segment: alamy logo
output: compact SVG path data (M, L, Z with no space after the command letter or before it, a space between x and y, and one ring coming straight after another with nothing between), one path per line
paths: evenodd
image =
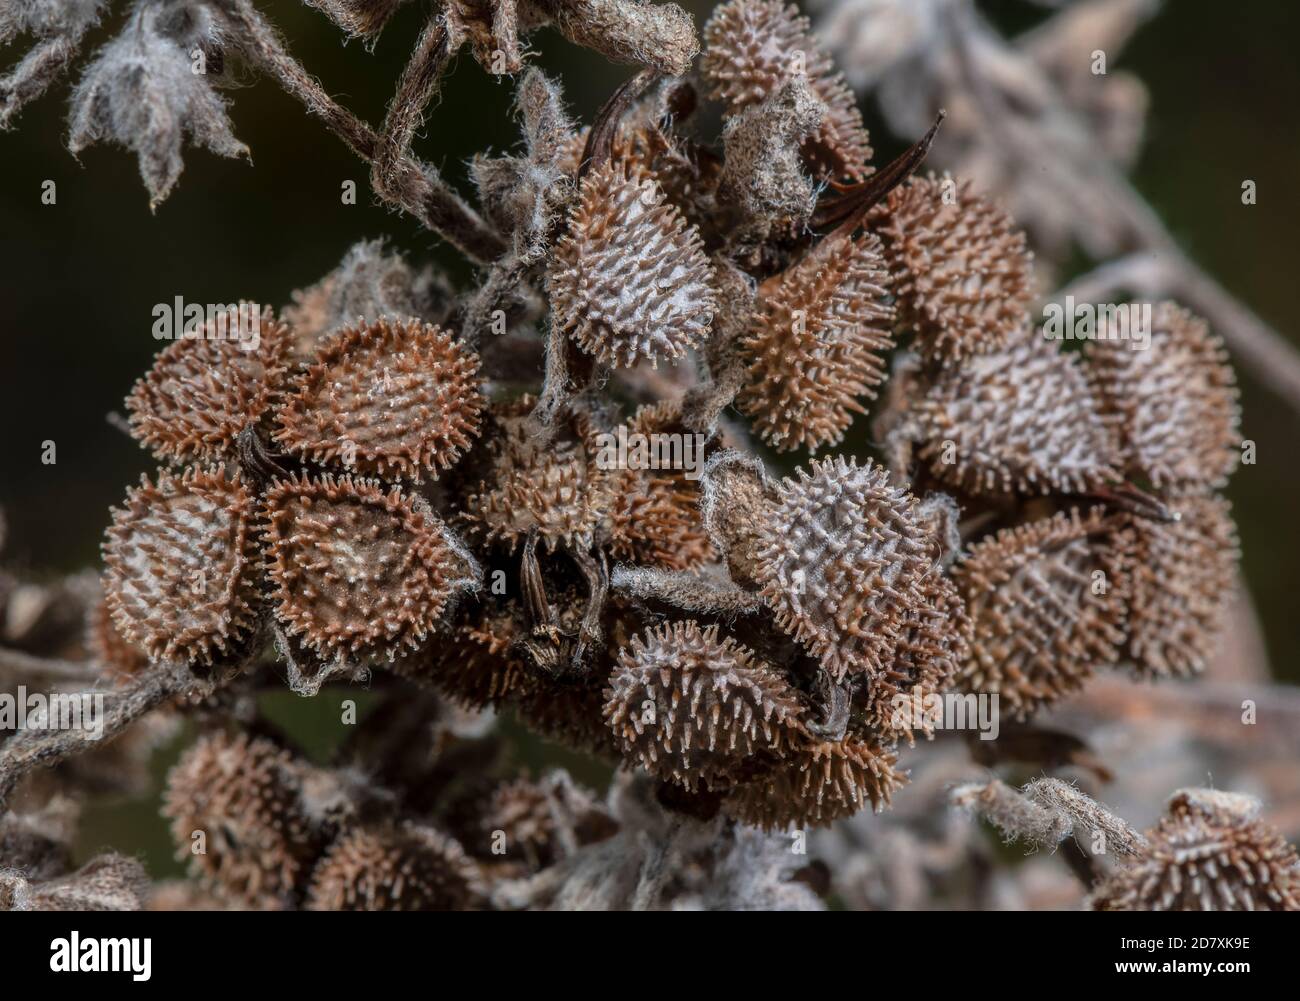
M151 312L154 319L152 330L154 340L233 340L242 350L253 351L260 345L261 306L255 303L241 302L237 304L200 303L186 303L182 296L176 296L172 303L157 303Z
M50 969L57 973L110 972L130 972L133 980L139 982L148 981L151 976L151 938L100 938L90 937L82 939L79 932L73 931L68 938L55 938L51 943Z
M598 437L597 467L603 470L622 469L647 470L683 470L687 480L698 480L703 470L706 435L700 434L657 433L644 434L637 432L629 434L626 426L619 426L616 433L601 433Z
M977 730L981 740L996 740L1000 732L999 713L999 695L995 693L946 693L924 692L920 687L913 687L910 693L897 693L892 700L891 726L913 729L956 730Z
M104 734L104 695L100 693L28 693L25 686L19 685L15 693L0 693L0 730L43 730L82 731L92 740L99 740Z
M1050 340L1113 340L1128 341L1132 350L1143 351L1149 349L1152 329L1152 308L1150 303L1104 304L1076 303L1073 296L1066 296L1064 303L1048 303L1044 308L1043 336Z

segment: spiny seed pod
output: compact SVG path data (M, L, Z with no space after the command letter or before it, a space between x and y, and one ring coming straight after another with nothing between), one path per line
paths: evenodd
M833 239L760 289L760 308L742 344L749 357L746 384L737 399L739 409L754 419L754 426L763 439L781 452L801 447L812 449L840 442L855 413L865 413L859 397L873 398L884 375L882 354L891 348L892 308L882 304L889 280L881 262L879 241L871 235L855 239Z
M414 319L380 318L362 326L345 328L322 345L311 365L293 380L276 414L280 427L273 436L289 453L366 476L403 477L418 483L424 470L435 475L457 462L479 431L483 400L479 390L477 354L436 326Z
M780 627L808 648L838 680L851 671L877 675L889 668L897 641L911 610L926 605L926 581L935 566L933 546L918 521L915 500L905 488L896 486L882 466L837 458L810 464L811 473L799 469L797 479L785 479L777 489L776 503L759 526L759 583Z
M730 637L719 638L717 625L701 629L695 621L667 623L633 640L612 671L603 714L624 751L647 769L692 790L700 787L724 786L741 770L780 750L800 733L802 710L796 693L776 671Z
M493 426L486 443L491 465L489 476L463 504L461 518L489 541L499 541L515 551L534 530L546 548L552 550L562 544L572 546L588 545L608 501L604 475L595 467L595 436L588 422L580 416L558 429L554 440L542 440L541 430L529 416L536 401L529 395L510 403L493 405Z
M886 258L893 274L901 321L916 331L916 349L930 361L947 366L1003 348L1021 328L1033 294L1032 257L1023 234L1005 212L971 190L970 182L918 177L891 192L886 203L874 209L869 218L883 239Z
M1189 789L1177 791L1170 801L1166 816L1147 835L1147 845L1136 862L1115 871L1091 896L1090 905L1098 911L1300 911L1300 858L1279 832L1259 819L1259 802L1251 797L1207 789Z
M939 376L922 398L914 402L910 413L921 442L917 454L941 482L972 495L997 495L1047 493L1084 493L1117 480L1118 445L1102 418L1078 357L1059 351L1053 342L1034 336L1027 336L1007 349L972 360Z
M287 369L293 338L287 326L275 320L269 308L255 315L247 304L240 304L235 313L218 313L194 339L180 338L159 353L150 371L138 381L125 402L133 435L161 461L210 463L236 458L236 438L248 427L258 425L268 413Z
M265 543L277 619L307 647L326 658L366 657L385 653L390 661L402 647L419 647L435 627L449 601L478 569L448 534L443 523L416 498L369 481L327 476L316 479L295 477L275 483L266 493Z
M726 800L725 810L739 821L767 830L826 825L839 818L853 816L869 804L876 812L888 804L893 792L906 783L905 773L897 771L895 754L872 742L851 736L840 742L806 742L788 754L778 767L758 780L737 790Z
M129 491L122 507L114 509L103 547L105 600L120 636L155 660L206 663L244 639L253 625L259 600L256 581L258 557L253 527L253 498L239 476L229 477L221 470L201 471L190 467L179 477L160 471L156 486L143 477L140 486Z
M1002 707L1021 718L1079 688L1099 667L1115 663L1125 636L1123 627L1128 598L1128 582L1124 573L1132 543L1131 535L1099 507L1081 515L1077 509L1001 531L972 546L969 556L954 567L953 574L974 626L972 652L958 679L964 691L999 695Z
M1109 318L1100 327L1097 340L1090 346L1088 357L1099 402L1117 430L1130 475L1147 478L1156 489L1187 493L1223 485L1237 463L1241 441L1235 377L1221 341L1211 334L1205 321L1173 303L1164 302L1152 311L1149 347L1142 351L1132 338L1133 332L1114 329ZM1129 306L1129 317L1143 307Z
M611 367L631 366L644 357L656 365L660 358L677 359L708 333L716 307L711 266L698 234L667 201L656 180L638 175L625 165L612 160L593 168L582 180L567 234L558 241L546 281L555 322L584 350Z
M413 680L434 685L441 694L463 707L478 710L499 704L529 682L528 667L523 655L514 647L523 634L512 610L484 602L478 606L463 605L458 611L446 642L429 644L425 648L395 660L391 667L394 672Z
M576 784L562 771L555 771L537 781L522 778L502 783L493 790L477 820L477 837L483 849L482 856L495 862L514 863L523 860L527 867L534 870L552 865L576 845L585 845L606 839L617 831L617 823L591 791ZM492 851L502 837L505 856Z
M232 897L257 907L286 906L301 887L322 847L299 797L304 777L300 763L287 752L263 738L218 733L200 738L183 756L168 776L162 813L169 818L179 860L189 859L192 871ZM204 852L193 852L197 833L202 835Z
M1181 517L1172 523L1134 517L1130 522L1134 545L1128 573L1131 583L1127 654L1136 672L1151 677L1186 676L1200 672L1214 653L1230 599L1235 589L1238 541L1228 502L1216 496L1185 498L1169 505Z
M804 153L823 174L857 180L866 176L873 152L854 95L811 33L809 20L779 0L731 0L715 9L703 31L706 48L699 67L711 88L711 96L726 101L732 112L760 103L796 77L805 76L815 96L827 106L827 113L817 133L805 146Z
M395 911L470 910L481 904L482 891L478 869L454 839L431 828L411 823L360 828L348 831L332 844L314 870L307 900L307 909L323 911Z
M87 614L85 645L90 655L102 665L111 676L117 679L125 679L137 673L149 664L149 658L141 649L125 640L112 620L112 613L105 596L102 592Z

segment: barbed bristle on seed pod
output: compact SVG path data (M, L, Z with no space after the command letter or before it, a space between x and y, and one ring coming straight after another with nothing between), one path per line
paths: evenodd
M694 621L666 623L635 639L622 653L610 677L603 714L625 754L650 771L694 791L698 787L726 786L739 770L777 753L801 733L802 708L796 693L775 669L759 660L755 654L729 637L719 637L717 625L702 628Z
M179 859L189 859L191 870L226 895L254 907L288 906L304 883L322 846L300 798L304 775L298 760L266 739L217 733L202 737L189 748L168 776L162 813L169 819ZM203 852L195 851L196 837L201 837Z
M181 336L159 353L151 369L135 385L125 403L133 435L161 461L184 463L222 461L236 458L235 440L247 427L258 425L267 416L285 374L293 344L289 327L276 321L271 311L242 303L233 312L219 312L192 338Z
M435 628L449 602L462 590L472 589L477 568L449 534L440 519L414 497L370 481L325 476L277 481L266 493L264 543L276 617L304 646L329 659L385 655L391 660L400 649L420 646Z
M329 338L316 354L313 363L290 383L275 415L280 426L272 436L288 453L358 474L420 481L423 471L436 475L456 463L478 434L483 400L479 388L477 355L438 327L418 320L383 317L359 327L348 327Z
M473 909L481 904L482 890L478 868L453 838L427 826L410 823L357 827L341 835L329 848L314 870L307 898L307 909L329 911L405 911Z
M908 416L919 440L916 455L927 462L933 475L946 485L973 495L995 495L1087 492L1118 480L1118 446L1110 427L1105 423L1077 356L1060 351L1053 342L1026 333L1022 339L1004 350L968 361L963 367L945 370L910 408Z
M1274 828L1259 819L1260 803L1252 797L1209 789L1184 789L1174 794L1160 823L1146 834L1147 844L1136 860L1114 871L1090 897L1092 909L1115 911L1300 911L1300 862L1293 847Z
M205 664L240 642L253 626L259 601L256 578L258 559L253 521L253 498L237 473L233 478L219 469L203 471L190 467L179 477L161 470L156 485L143 478L140 486L129 490L122 507L114 509L103 545L105 601L120 637L155 660Z
M85 643L88 653L100 663L113 678L121 680L134 675L149 664L149 657L141 648L125 640L112 619L112 613L103 589L87 614Z
M702 31L706 47L699 66L713 97L724 100L733 112L760 103L796 77L806 77L816 97L827 106L826 116L814 137L805 144L804 153L821 174L858 180L870 173L868 165L873 153L854 95L810 31L810 21L781 0L732 0L716 8Z
M819 247L780 276L760 287L759 310L742 343L748 358L746 382L737 399L738 409L751 417L755 428L766 442L782 452L802 447L810 450L840 442L855 413L865 413L859 398L873 398L884 377L883 354L893 346L891 331L893 308L883 304L890 281L881 261L879 241L871 235L853 239L830 238L833 243Z
M1131 588L1126 654L1136 672L1147 677L1185 676L1199 673L1214 656L1229 604L1235 592L1239 546L1229 502L1216 496L1182 498L1169 504L1180 519L1170 523L1134 516L1130 521L1134 544L1128 572Z
M870 741L850 736L839 742L818 742L809 740L792 750L778 766L758 780L736 790L725 802L727 812L741 822L767 830L826 825L837 819L854 815L868 805L878 811L888 804L893 792L905 784L906 774L896 769L896 754Z
M894 276L900 321L916 333L915 349L933 363L948 365L1001 349L1020 332L1033 294L1032 257L1022 233L1005 212L972 190L969 183L931 177L914 179L891 192L886 202L876 207L868 217L883 240L885 257Z
M1220 339L1211 334L1205 321L1173 303L1164 302L1152 311L1149 346L1133 341L1134 331L1124 330L1110 317L1099 323L1097 339L1089 348L1088 357L1095 391L1102 410L1117 432L1130 475L1147 479L1156 489L1184 493L1222 486L1238 461L1242 444L1235 377ZM1132 317L1142 304L1130 306L1126 315Z
M898 639L912 609L926 606L928 577L935 567L933 545L918 523L915 497L893 483L887 471L871 462L859 467L856 459L836 458L810 463L811 472L800 469L795 479L785 479L776 489L776 503L758 527L758 582L779 626L810 650L837 680L852 671L876 675L888 669Z
M1133 539L1116 517L1096 507L1082 514L1077 509L1001 531L973 545L968 556L954 567L953 575L974 626L971 656L957 677L962 689L978 694L998 694L1002 708L1020 719L1080 688L1097 668L1115 663L1125 636L1124 625L1129 589L1125 572Z
M586 352L610 367L631 366L642 360L676 360L708 334L716 306L711 267L698 234L666 199L657 181L612 160L593 168L582 180L566 234L557 243L546 280L554 322Z

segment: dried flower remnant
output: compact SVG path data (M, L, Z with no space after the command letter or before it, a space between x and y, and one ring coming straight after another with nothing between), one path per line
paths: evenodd
M762 528L777 497L775 485L771 483L759 458L735 450L727 450L714 455L706 465L702 478L701 514L714 545L725 557L730 576L740 587L757 588L763 564L759 551L763 541Z
M465 910L474 908L481 897L477 867L454 839L433 829L412 823L357 828L344 833L329 848L312 873L306 907L311 910L404 911L435 910Z
M1241 445L1235 378L1220 340L1211 334L1205 321L1168 301L1153 309L1149 348L1135 351L1132 340L1120 339L1121 333L1104 324L1087 354L1101 411L1111 420L1120 439L1122 454L1131 475L1147 479L1157 490L1187 493L1223 486L1236 465Z
M883 356L893 345L890 329L894 311L884 304L889 280L881 261L879 240L869 235L853 239L832 237L786 271L760 286L758 312L742 343L748 359L747 380L736 401L739 409L750 416L761 437L780 451L837 444L857 413L866 412L858 399L875 397L874 387L884 380Z
M478 386L478 356L438 327L418 321L382 317L362 326L345 328L322 345L311 365L290 383L275 414L280 427L272 437L290 453L362 475L421 481L422 470L434 475L456 463L478 433L483 400Z
M777 0L731 0L715 9L703 31L706 48L699 67L714 96L725 101L732 113L764 101L792 79L805 76L814 94L827 107L826 116L815 135L804 147L805 154L820 172L832 177L859 180L869 173L868 163L873 154L856 99L812 35L808 19L798 14L797 8Z
M230 477L220 470L201 471L190 468L181 477L160 471L156 485L143 478L140 486L129 491L123 506L115 510L103 544L105 598L114 624L124 640L146 652L154 660L208 663L219 653L233 649L251 630L260 604L256 581L257 557L252 496L238 475Z
M1132 537L1099 507L1081 514L1077 509L1001 531L973 545L968 556L954 567L954 578L965 601L974 629L971 656L957 680L967 692L999 694L1002 705L1020 718L1080 688L1096 669L1116 663L1123 643L1128 584L1124 573Z
M915 349L931 362L948 365L1005 348L1023 328L1033 292L1032 259L1024 235L1005 212L974 192L968 182L918 177L892 191L885 203L873 209L868 217L883 240L885 256L894 277L900 322L916 331Z
M678 209L668 202L656 179L634 173L627 165L613 160L597 165L583 177L567 232L557 243L546 281L555 323L585 351L609 367L626 367L648 358L655 366L660 359L676 360L707 335L716 306L711 267L697 232L685 222Z
M361 658L386 655L390 661L400 649L420 646L429 636L459 592L472 587L479 570L455 542L439 518L411 496L373 482L326 475L320 478L294 478L276 483L267 491L264 538L276 617L293 637L321 656L332 659Z
M1206 789L1179 790L1171 799L1165 816L1147 835L1147 845L1135 861L1116 870L1094 893L1090 902L1093 909L1116 911L1199 911L1234 910L1300 911L1300 858L1279 832L1259 819L1260 803L1252 797Z
M720 637L717 625L701 629L695 621L678 621L651 630L624 649L611 676L603 713L625 753L649 770L688 788L725 786L738 775L777 754L801 734L801 707L796 694L779 673L729 637Z
M251 306L243 304L217 315L192 337L185 335L160 352L149 372L138 381L125 402L133 435L161 461L182 463L226 461L237 457L237 438L246 428L258 426L267 416L287 369L291 347L291 332L266 309L257 317L249 317ZM258 324L255 338L244 326L254 321Z

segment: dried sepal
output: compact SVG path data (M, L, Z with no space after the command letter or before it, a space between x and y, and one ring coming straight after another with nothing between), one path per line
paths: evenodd
M655 178L635 174L626 164L611 160L592 169L581 181L577 204L570 217L567 233L558 241L546 280L555 323L585 351L610 367L630 366L641 360L677 359L707 335L716 306L711 267L698 234L669 202Z
M918 177L892 191L885 203L875 208L869 217L883 240L886 259L894 276L900 322L916 331L915 349L930 361L947 366L1004 348L1021 329L1034 292L1032 277L1032 254L1027 248L1025 237L1007 213L971 189L970 182Z
M758 433L780 452L802 447L810 450L840 442L856 413L866 412L859 400L873 398L884 377L883 354L893 346L891 335L893 309L885 304L889 280L881 259L879 240L868 235L857 239L832 238L759 290L759 309L742 343L748 359L746 382L737 398L737 408L751 417Z
M379 34L404 0L308 0L309 5L319 10L348 35L355 38L371 39Z
M802 709L797 695L780 673L730 637L720 637L717 626L700 627L695 621L677 621L647 631L622 652L610 677L603 714L624 753L648 770L690 789L728 785L737 775L778 753L802 732Z
M953 575L974 626L971 656L957 678L962 688L970 693L998 695L1002 708L1020 719L1078 689L1100 668L1116 663L1123 643L1129 584L1125 573L1133 539L1114 516L1094 507L1083 514L1076 509L1000 531L972 546L969 555L954 566Z
M191 467L180 476L160 471L156 484L143 477L140 486L129 490L122 507L114 509L103 546L105 599L114 625L123 639L147 653L152 660L205 663L238 645L253 627L260 602L257 586L258 559L252 495L238 474L230 476L220 469L204 471Z
M243 303L219 312L199 330L185 334L159 353L148 373L138 380L125 402L132 434L160 460L180 463L228 461L237 458L237 438L246 428L258 426L268 414L287 369L292 338L287 326L276 321L268 308L256 313L256 307Z
M275 413L279 426L272 437L289 453L365 476L403 478L419 483L425 471L434 476L456 463L478 435L483 401L479 386L477 354L436 326L416 320L380 317L362 325L344 328L322 345L310 366L293 379Z
M776 487L769 479L760 459L735 450L725 450L710 458L701 477L701 515L714 546L725 558L731 578L739 587L757 589L762 565L760 549L763 540L762 529L777 498Z
M563 36L570 41L600 53L612 61L652 67L660 72L678 76L686 73L699 49L692 15L675 3L648 3L635 0L523 0L523 6L544 12Z
M805 76L815 96L826 106L826 115L813 137L804 145L804 153L821 173L858 180L870 173L867 165L873 153L854 95L814 37L808 19L780 0L731 0L715 9L703 31L706 48L699 68L711 88L711 96L724 100L733 112L761 103L793 79Z
M30 33L35 39L33 46L6 74L0 76L0 131L6 130L24 106L40 97L63 73L76 57L85 34L97 24L106 0L83 0L77 3L66 3L59 0L10 0L0 11L0 46L20 33Z
M1114 329L1109 319L1102 323L1088 353L1093 383L1102 412L1115 428L1130 475L1145 478L1158 490L1186 493L1222 486L1238 462L1241 445L1236 380L1221 341L1209 331L1206 321L1171 302L1159 303L1152 312L1149 344L1144 350L1132 339L1133 331ZM1127 314L1132 317L1142 306L1131 306Z
M1114 871L1089 899L1092 909L1114 911L1300 911L1300 863L1295 850L1276 829L1259 819L1260 802L1248 796L1207 789L1185 789L1175 793L1158 825L1147 833L1147 844L1135 861Z
M386 488L372 481L325 475L320 478L294 478L274 483L265 495L264 543L276 617L295 640L325 659L346 660L386 655L390 661L401 649L419 647L436 627L449 603L462 591L473 588L480 571L426 504L394 487Z

